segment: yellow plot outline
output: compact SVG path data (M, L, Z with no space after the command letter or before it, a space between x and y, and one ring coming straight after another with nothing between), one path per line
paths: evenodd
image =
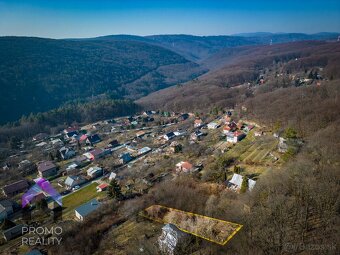
M176 225L177 228L184 232L198 237L209 241L223 246L226 245L227 242L231 240L236 233L243 227L243 225L227 221L214 218L207 216L184 211L160 205L152 205L152 206L145 208L144 211L148 210L149 208L157 206L163 208L164 208L186 214L205 218L216 221L223 222L229 224L237 225L238 227L229 235L225 241L221 242L205 237L204 237L200 235L186 230L181 228L175 224L171 222L167 222L163 220L160 220L146 216L144 213L140 214L141 216L150 220L155 221L162 224L166 224L170 223Z

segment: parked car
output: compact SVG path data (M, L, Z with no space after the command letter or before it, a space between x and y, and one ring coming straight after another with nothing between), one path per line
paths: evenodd
M74 191L80 189L80 187L81 186L77 185L72 189Z

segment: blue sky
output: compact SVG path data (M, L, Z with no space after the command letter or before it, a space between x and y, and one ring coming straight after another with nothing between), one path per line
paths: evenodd
M325 0L321 1L313 0L289 0L283 1L271 0L267 1L243 0L183 0L161 1L149 0L145 1L139 0L39 0L0 0L0 35L18 35L48 37L53 38L89 37L112 34L131 34L140 35L163 34L175 34L216 35L263 31L270 32L299 32L312 33L324 31L340 32L340 0Z

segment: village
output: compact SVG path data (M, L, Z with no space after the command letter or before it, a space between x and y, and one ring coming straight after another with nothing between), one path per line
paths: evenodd
M12 223L3 231L1 244L7 247L20 244L19 240L25 224L21 206L24 196L29 193L28 210L42 221L41 225L50 224L49 218L38 212L44 204L52 214L62 213L62 220L85 221L89 215L110 199L106 191L113 182L121 188L125 200L144 195L157 183L170 181L182 175L190 175L212 185L218 185L231 192L250 192L255 186L257 180L262 173L281 164L290 147L285 138L251 121L241 120L233 109L225 109L221 115L148 111L138 115L105 120L83 126L74 125L66 128L56 135L41 133L34 136L31 141L22 142L20 152L11 156L3 167L3 171L19 171L24 178L2 186L3 196L0 202L0 220ZM224 174L215 174L206 165L213 158L225 160L226 155L230 162L226 167ZM40 182L51 186L53 192L35 187ZM166 229L173 231L176 227L170 224ZM169 245L170 250L175 248Z

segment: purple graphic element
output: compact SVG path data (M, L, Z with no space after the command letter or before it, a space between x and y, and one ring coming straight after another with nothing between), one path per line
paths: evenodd
M29 189L22 197L22 208L26 207L30 202L35 200L38 199L41 194L46 194L50 196L53 200L61 206L62 206L62 197L60 193L58 193L48 181L42 178L39 178L35 180L36 184Z

